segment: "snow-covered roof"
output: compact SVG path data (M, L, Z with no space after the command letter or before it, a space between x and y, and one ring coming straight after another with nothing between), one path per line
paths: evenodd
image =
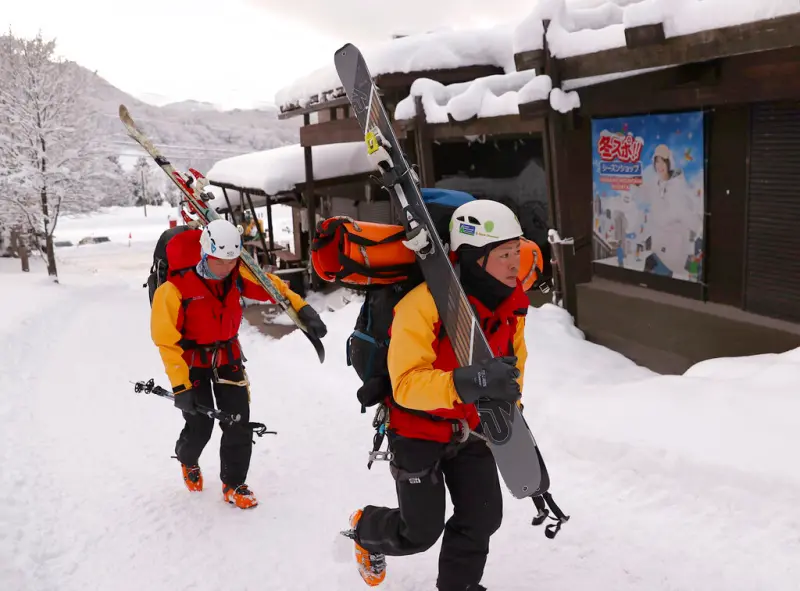
M469 82L445 85L430 79L424 78L417 79L411 86L410 95L398 103L395 112L395 119L400 120L412 119L416 115L415 97L420 96L428 124L447 123L451 117L454 121L465 121L476 117L480 118L519 114L519 104L547 99L552 89L552 82L549 76L537 76L534 70L523 71L479 78Z
M503 25L485 29L463 30L444 30L398 38L375 45L361 48L373 76L395 73L405 73L483 65L501 67L506 72L515 72L512 37L513 26ZM344 94L336 91L342 86L333 62L333 56L330 56L330 63L280 90L276 95L275 101L280 107L307 106L311 97L318 96L323 101Z
M569 9L565 0L540 0L533 12L518 25L514 33L514 53L541 48L542 27L541 20L551 20L547 33L549 51L554 57L564 58L626 46L625 29L643 25L663 23L666 37L675 37L713 29L744 24L783 16L800 12L800 2L796 0L615 0L606 2L594 8Z
M227 184L246 189L259 189L268 195L275 195L279 193L293 190L296 185L306 181L304 149L299 143L269 150L245 154L218 161L208 172L207 177L212 185ZM357 142L323 145L312 148L313 175L315 180L324 180L374 171L374 167L369 161L363 142ZM225 201L221 195L215 194L214 207ZM233 205L238 204L238 195L231 199Z

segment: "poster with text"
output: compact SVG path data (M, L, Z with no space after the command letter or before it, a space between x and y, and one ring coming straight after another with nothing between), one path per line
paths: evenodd
M625 117L592 120L593 164L593 261L600 263L695 282L701 277L704 247L703 243L704 195L704 137L702 112L686 112L674 114Z

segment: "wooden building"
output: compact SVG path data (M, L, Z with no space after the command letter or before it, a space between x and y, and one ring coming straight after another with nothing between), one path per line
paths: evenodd
M559 59L551 54L545 37L544 50L517 54L517 64L539 64L557 86L578 91L581 106L565 115L551 110L547 117L548 170L554 207L553 222L564 236L574 237L574 249L568 249L564 262L565 304L589 339L610 347L647 366L666 373L681 372L694 363L713 357L782 352L800 345L800 148L800 14L668 37L662 22L625 29L625 46ZM699 117L703 139L692 154L671 157L688 166L691 158L702 170L690 200L665 191L660 198L669 208L698 207L700 213L685 267L676 264L668 273L656 272L669 247L657 245L639 230L658 223L654 205L644 213L652 217L636 227L624 214L623 200L637 199L643 189L618 192L620 206L608 206L601 174L625 169L625 162L605 163L604 142L636 142L636 137L623 127L667 116L683 119L687 114ZM540 104L520 105L521 114L540 119ZM645 138L644 150L653 149L667 153L657 136ZM646 162L643 152L639 167L656 167L656 158Z
M402 61L367 55L386 105L410 161L416 164L423 186L458 189L505 202L518 213L527 236L539 242L549 259L547 229L554 228L574 242L563 250L559 266L565 306L589 339L616 350L636 361L664 373L680 372L705 358L785 351L800 345L800 210L795 165L800 153L800 49L794 45L800 29L797 14L703 31L703 20L691 23L692 33L680 34L658 22L624 29L623 7L607 12L615 18L603 47L587 54L585 40L570 48L567 42L577 23L587 22L592 37L600 39L606 31L591 18L574 15L560 23L563 12L545 19L528 18L508 41L512 64L493 54L441 68L431 59L414 71L402 71ZM313 175L321 150L332 145L362 142L363 137L334 72L332 58L329 70L309 76L278 96L281 118L304 117L300 135L306 177L295 187L294 202L308 229L322 216L345 215L384 221L395 218L385 194L366 176L328 188ZM656 127L672 117L674 125L693 124L695 139L682 143L672 136L661 139ZM414 38L388 43L385 52L413 52ZM624 152L623 162L614 157L612 148ZM486 88L486 98L470 104ZM636 131L652 124L656 132Z

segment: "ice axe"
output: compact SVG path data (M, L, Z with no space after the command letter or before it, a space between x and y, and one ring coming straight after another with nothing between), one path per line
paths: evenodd
M238 426L251 431L260 438L266 434L278 434L274 431L268 431L267 428L263 423L253 422L241 423L241 415L229 413L200 405L196 405L197 412L226 424ZM153 394L167 399L174 400L173 393L160 386L156 386L152 378L146 382L142 381L134 382L134 392L141 393Z

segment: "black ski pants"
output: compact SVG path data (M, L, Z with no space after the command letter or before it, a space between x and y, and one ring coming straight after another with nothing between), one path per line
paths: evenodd
M478 585L482 577L489 550L489 539L500 527L502 519L502 497L495 460L484 441L473 438L458 448L431 441L398 437L390 433L390 443L394 456L391 468L395 478L399 507L395 509L372 506L365 507L357 528L356 537L359 544L369 551L392 556L410 555L426 551L433 546L444 532L439 558L439 570L437 586L440 591L465 591ZM453 514L445 524L445 485L449 491L454 510Z
M217 372L220 382L215 381L212 370L207 368L191 368L190 376L198 405L214 408L214 397L219 410L241 415L241 423L249 423L249 387L244 385L235 385L224 382L242 382L247 379L243 366L240 364L218 367ZM222 430L220 450L220 477L223 483L235 487L246 482L252 451L252 432L242 426L219 423ZM180 462L189 466L198 464L199 458L212 433L215 420L199 413L194 415L183 413L185 425L178 438L175 449L176 455Z

